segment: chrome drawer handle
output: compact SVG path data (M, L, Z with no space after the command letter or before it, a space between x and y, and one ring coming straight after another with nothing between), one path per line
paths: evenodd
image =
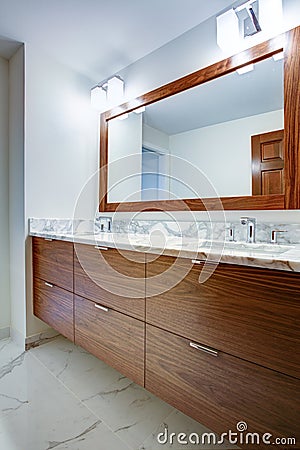
M46 282L45 281L45 285L51 288L55 287L54 286L53 284Z
M109 308L105 307L95 303L94 305L96 308L101 310L105 312L109 312Z
M193 342L191 342L189 343L190 347L191 347L209 354L216 357L218 356L218 351L213 349L212 348L197 344Z
M198 264L198 265L202 264L209 265L213 265L213 266L218 264L217 261L203 260L192 259L192 263L194 264Z
M44 238L45 241L53 241L53 239L51 238Z
M96 245L95 248L95 249L102 250L108 250L108 247L105 247Z

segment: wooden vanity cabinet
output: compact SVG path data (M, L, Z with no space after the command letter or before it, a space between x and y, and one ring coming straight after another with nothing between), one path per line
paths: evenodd
M35 315L65 336L115 368L138 384L144 385L145 285L145 255L135 252L96 248L93 246L33 237L33 248L34 296L33 307Z
M230 429L236 432L236 424L242 420L247 422L249 431L263 433L269 432L276 436L294 436L299 429L300 412L295 399L300 397L300 387L299 380L221 352L209 354L191 346L195 342L150 325L146 325L146 363L145 388L201 423L218 433L225 432Z
M219 264L209 279L203 284L199 284L199 275L204 263L193 264L187 259L97 248L84 244L75 244L73 269L73 244L60 241L46 241L40 238L33 238L34 286L34 313L65 336L84 348L175 407L217 432L236 431L236 423L244 419L252 432L271 433L275 436L294 437L298 431L300 382L299 371L299 324L300 274L296 273L225 264Z
M264 269L238 265L220 264L209 279L203 284L199 284L199 276L204 264L194 264L191 270L182 280L171 289L159 295L149 296L158 287L156 283L169 283L173 279L177 281L186 268L187 261L178 259L173 267L174 257L162 256L147 265L146 302L146 321L151 324L230 354L295 377L300 377L300 324L299 320L300 306L300 274L282 271ZM161 279L156 276L162 273Z
M72 243L35 237L32 239L33 253L33 309L34 315L38 317L64 336L74 342L74 320L73 297L73 247Z
M67 290L73 292L73 244L70 242L34 237L32 242L33 248L33 262L34 276Z
M75 244L74 273L74 292L80 296L100 303L105 306L141 320L145 320L145 254L137 252L119 250L111 248L98 248L92 245L80 244Z
M34 315L38 317L64 336L74 342L74 331L73 308L73 293L70 292L35 277L34 280L34 300L33 307Z
M203 263L191 265L191 261L161 255L146 265L146 333L145 388L216 432L221 433L230 429L236 432L236 424L240 421L246 421L250 432L271 433L276 437L280 436L300 438L299 434L300 406L299 348L300 338L299 317L300 275L295 273L225 264L219 264L204 284L198 282ZM171 286L173 281L173 287L164 291L163 286ZM254 444L251 448L265 448Z
M74 264L75 320L75 342L137 383L143 386L144 382L145 289L145 254L135 252L104 248L81 244L74 244L75 253Z
M140 385L144 385L144 345L145 323L141 321L123 314L81 297L75 295L75 343L81 346Z

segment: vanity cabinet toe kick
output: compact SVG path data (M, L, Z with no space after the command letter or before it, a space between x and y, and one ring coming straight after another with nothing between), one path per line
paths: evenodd
M174 263L174 257L160 256L153 261L145 254L114 249L104 250L85 244L73 244L56 240L50 241L34 237L33 242L34 314L62 334L156 395L217 433L236 429L237 421L246 421L251 432L270 433L274 436L297 437L299 445L300 401L299 358L300 328L299 324L300 274L288 272L225 264L220 264L210 278L203 284L198 282L202 263L195 265L179 283L174 282L191 261L181 258ZM164 292L161 283L171 287Z

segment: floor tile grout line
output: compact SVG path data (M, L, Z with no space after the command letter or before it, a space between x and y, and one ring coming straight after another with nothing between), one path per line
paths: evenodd
M110 426L87 405L84 402L61 380L41 361L32 352L28 351L28 353L36 359L40 365L46 369L51 375L54 378L75 398L88 410L91 412L96 419L100 420L102 424L106 426L123 444L125 444L128 449L129 450L135 450L135 448L128 445L121 437L116 434Z

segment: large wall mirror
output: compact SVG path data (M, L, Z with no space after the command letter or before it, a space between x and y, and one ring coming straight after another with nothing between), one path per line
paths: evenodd
M100 211L114 211L121 206L121 211L165 209L170 210L182 209L182 199L191 210L219 209L221 199L224 209L270 209L299 208L299 183L297 186L299 151L299 60L299 27L233 57L215 64L146 94L128 103L102 114L101 119L100 159L101 165L100 188Z

